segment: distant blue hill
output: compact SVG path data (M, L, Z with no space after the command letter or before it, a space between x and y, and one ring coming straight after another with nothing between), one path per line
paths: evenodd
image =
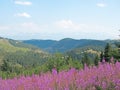
M77 48L83 48L91 46L90 47L92 46L93 47L98 47L102 49L103 49L108 41L107 39L107 41L103 40L98 40L84 39L77 40L77 39L68 38L64 38L64 39L58 41L52 40L25 40L22 42L36 46L42 49L51 53L59 52L63 53L71 50Z

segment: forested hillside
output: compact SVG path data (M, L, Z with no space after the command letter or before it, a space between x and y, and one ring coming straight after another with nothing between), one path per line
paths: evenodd
M13 77L17 75L25 74L26 75L32 75L30 74L35 73L37 74L41 72L53 71L51 70L56 67L57 71L68 70L73 67L77 69L83 68L85 63L86 64L89 66L94 65L98 65L98 62L102 61L103 57L108 63L110 59L112 57L114 57L115 61L118 60L120 60L119 49L119 39L118 41L112 40L98 41L100 40L85 40L87 39L77 40L71 39L69 38L63 39L59 41L45 40L41 41L37 40L38 41L34 40L31 42L36 45L35 46L28 44L22 42L24 41L12 40L13 39L0 38L0 70L1 70L0 74L3 78L8 77L8 78L11 76L7 76L8 73ZM42 48L42 49L39 48L36 46L41 45ZM53 53L46 53L45 50L51 52ZM44 51L43 50L41 50L44 49Z
M52 40L26 40L22 42L33 45L43 49L44 50L45 50L51 53L62 52L60 53L67 52L67 51L80 47L78 48L90 47L88 46L92 47L90 46L98 48L100 50L104 48L107 42L100 40L96 40L82 39L78 40L69 38L66 38L58 41Z
M0 65L2 64L4 60L10 62L11 64L11 66L18 65L22 67L23 66L27 67L32 65L36 65L36 64L40 65L46 61L46 57L48 57L48 53L45 52L40 49L39 49L36 47L31 45L25 44L19 41L15 40L8 39L2 38L0 38Z

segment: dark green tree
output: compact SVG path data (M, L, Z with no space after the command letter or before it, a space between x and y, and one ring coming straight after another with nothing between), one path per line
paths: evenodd
M105 47L104 53L104 57L106 62L110 62L111 54L110 55L111 51L111 47L109 43L107 43Z
M10 71L10 69L11 69L9 64L7 60L3 60L3 65L2 63L1 70L4 71Z
M104 53L103 50L100 54L100 61L101 63L104 57Z
M85 63L88 67L90 64L90 60L87 54L88 53L84 53L82 60L82 62L83 66Z
M118 52L117 57L118 60L120 57L120 40L119 42L115 42L115 44L117 47Z
M99 58L97 54L94 60L94 64L97 66L99 62Z

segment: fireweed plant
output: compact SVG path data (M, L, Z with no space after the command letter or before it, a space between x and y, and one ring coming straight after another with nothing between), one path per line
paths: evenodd
M66 71L57 72L56 69L53 69L52 72L43 73L39 75L26 76L22 76L18 78L14 77L13 79L4 79L0 78L0 90L120 90L120 62L113 63L113 61L110 62L112 63L105 62L103 59L103 62L99 62L98 66L89 66L89 67L85 65L83 69L79 70L72 68L70 70Z

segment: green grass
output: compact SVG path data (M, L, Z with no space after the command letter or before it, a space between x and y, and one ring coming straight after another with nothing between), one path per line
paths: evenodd
M31 50L27 48L17 47L16 47L9 43L9 41L5 39L0 39L0 51L13 52L20 51L24 51L24 52L29 51Z

